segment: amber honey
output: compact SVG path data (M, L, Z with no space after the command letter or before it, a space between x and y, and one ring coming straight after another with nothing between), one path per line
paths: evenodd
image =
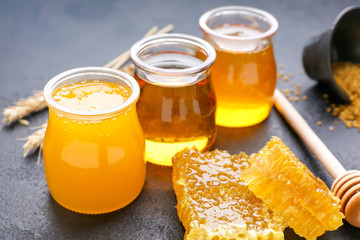
M208 150L214 141L216 132L215 123L215 114L216 104L215 95L210 83L209 77L193 85L182 87L164 87L150 84L136 76L140 86L141 96L137 104L137 108L139 119L145 133L146 145L146 158L148 161L162 165L171 165L171 158L177 152L187 147L194 146L202 150Z
M215 47L217 58L211 69L212 77L215 90L218 101L218 105L216 117L216 123L221 126L236 127L248 126L253 125L262 121L268 116L273 105L273 94L276 84L276 66L273 54L273 48L270 42L264 49L247 52L228 50L219 45ZM238 26L234 27L225 27L230 32L238 31L244 34L256 35L256 30L245 27ZM215 30L220 31L225 34L224 28Z
M54 199L61 205L76 212L93 214L114 211L130 203L140 192L145 180L144 139L141 127L138 120L135 104L136 99L133 95L134 87L130 88L126 83L122 82L95 80L84 80L66 84L66 81L53 88L49 86L45 88L45 97L49 106L49 120L44 142L44 161L45 173L49 189ZM93 75L101 78L101 72ZM49 84L57 85L50 80ZM83 74L90 74L85 71Z
M251 8L231 6L229 7L223 7L212 10L202 15L200 19L200 26L204 33L204 38L213 45L216 51L217 57L215 62L211 68L212 78L217 98L217 103L216 124L221 126L230 127L242 127L254 125L266 119L270 112L273 105L273 95L276 84L276 66L271 38L276 31L277 27L277 21L269 14L261 10Z
M202 68L208 56L198 49L181 42L187 35L167 35L157 38L150 38L150 42L167 37L169 45L161 43L155 46L163 50L146 55L141 59L135 59L138 52L132 53L132 57L134 62L137 67L135 77L139 84L141 93L137 106L137 110L140 122L144 131L146 146L145 157L147 161L161 165L172 166L171 158L177 152L187 147L196 147L201 151L208 150L214 142L216 134L215 118L216 100L207 64L203 70ZM171 49L175 44L178 49ZM141 49L141 45L134 46ZM146 41L140 44L147 45ZM198 39L201 43L205 41Z

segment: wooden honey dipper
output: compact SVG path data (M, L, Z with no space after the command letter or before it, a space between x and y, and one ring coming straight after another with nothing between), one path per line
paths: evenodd
M360 228L360 170L353 170L347 171L310 127L304 119L280 91L277 88L274 95L276 108L287 121L292 128L297 133L334 179L331 190L340 200L341 210L345 215L345 219L353 226Z

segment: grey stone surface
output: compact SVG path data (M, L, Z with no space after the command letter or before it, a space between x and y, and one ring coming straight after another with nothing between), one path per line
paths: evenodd
M329 28L337 15L344 7L360 2L352 0L303 0L245 1L225 0L221 1L209 0L194 0L110 1L79 0L47 1L43 0L25 1L10 1L0 0L0 109L4 108L20 98L30 95L34 89L42 89L47 81L56 74L71 68L86 66L101 66L128 48L154 25L164 26L169 23L175 23L175 32L201 36L197 21L202 12L223 5L247 5L263 9L271 13L279 20L280 28L274 40L277 63L285 63L285 73L295 73L294 81L303 85L302 91L308 96L308 100L293 104L347 169L360 169L360 133L355 129L348 129L340 122L332 133L328 129L336 118L330 116L325 110L328 105L322 99L321 94L327 91L326 86L319 86L305 75L298 74L302 68L301 59L302 48L311 37ZM109 214L93 216L74 213L63 208L52 199L47 188L42 165L36 165L37 153L25 159L22 158L22 141L17 140L30 134L34 129L17 124L0 129L0 239L183 239L184 230L175 210L176 201L171 182L171 169L148 164L146 181L143 191L135 201L123 209ZM214 147L236 153L242 150L249 154L257 151L274 135L280 136L290 148L313 172L330 186L333 180L317 161L312 154L274 109L267 120L253 127L238 129L220 128ZM327 233L318 239L342 239L351 240L360 239L360 231L346 223L339 230ZM47 117L47 112L43 111L27 118L31 123L31 127L40 125ZM291 230L286 229L286 239L300 239ZM291 88L290 83L279 81L278 85L280 89ZM315 124L319 119L324 124L320 127ZM331 102L337 100L330 95Z

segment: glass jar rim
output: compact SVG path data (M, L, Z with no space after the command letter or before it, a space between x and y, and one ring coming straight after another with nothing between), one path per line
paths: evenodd
M277 32L279 24L276 18L271 14L263 10L255 8L244 6L225 6L216 8L210 10L201 15L199 19L199 25L202 30L207 33L217 36L217 37L229 40L243 40L247 41L252 40L257 40L270 38ZM266 31L258 35L254 36L231 36L219 33L210 28L207 24L208 20L213 16L220 13L225 13L230 11L241 11L256 14L261 17L267 19L270 24L270 28Z
M184 34L170 33L165 34L161 34L148 37L141 40L135 43L131 48L131 59L135 66L145 71L157 74L165 74L169 76L178 76L194 74L202 72L208 69L214 62L216 57L216 53L214 48L210 44L204 40L196 37ZM200 64L196 66L182 69L168 69L156 67L149 64L145 62L139 57L139 53L143 50L152 46L164 43L169 44L170 42L186 44L190 44L194 46L198 47L205 51L207 55L205 60Z
M135 104L139 97L140 93L140 89L138 84L135 79L131 76L127 74L117 70L103 67L82 67L68 70L57 75L48 81L44 88L44 99L49 108L53 108L62 113L85 117L105 116L120 112L130 107ZM111 76L120 80L124 81L126 85L130 88L131 92L130 97L123 102L116 106L108 109L90 112L91 111L84 111L76 110L66 107L60 105L55 101L53 97L53 93L59 86L61 84L65 82L72 76L79 74L83 74L85 75L90 73L95 74L105 74Z

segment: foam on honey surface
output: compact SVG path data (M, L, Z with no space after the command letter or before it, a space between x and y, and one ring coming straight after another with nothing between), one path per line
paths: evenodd
M107 110L119 105L124 102L130 97L131 93L130 89L122 85L111 82L103 81L97 81L84 81L60 87L54 91L53 95L53 99L61 106L74 110L88 112L93 112L101 110Z
M283 231L285 225L281 217L275 214L258 198L248 189L240 179L241 172L249 166L249 158L246 154L242 153L238 155L231 155L225 151L220 151L216 150L211 152L202 153L194 149L186 149L178 153L173 158L173 184L177 199L177 208L179 217L183 224L186 230L185 239L284 239Z
M299 235L304 237L309 240L321 235L328 230L335 230L342 225L343 214L340 213L339 199L332 194L323 181L317 178L302 164L282 141L278 137L273 137L259 153L251 155L251 166L242 172L241 178L252 192L266 203L268 207L276 213L284 217L284 219L288 224Z

